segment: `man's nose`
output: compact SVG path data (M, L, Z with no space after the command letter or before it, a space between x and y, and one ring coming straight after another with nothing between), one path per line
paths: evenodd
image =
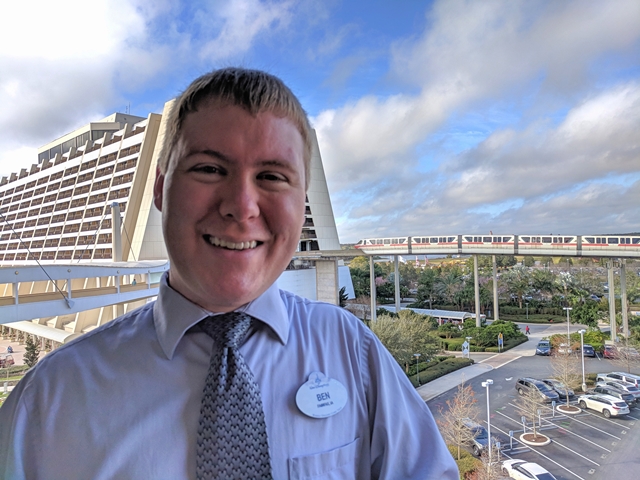
M220 205L220 212L223 217L234 220L238 222L243 222L259 216L259 191L258 187L255 183L254 179L250 178L237 177L230 179L222 189L222 197Z

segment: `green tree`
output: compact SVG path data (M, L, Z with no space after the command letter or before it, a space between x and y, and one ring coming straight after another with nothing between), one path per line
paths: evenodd
M33 340L32 336L27 334L25 350L25 353L23 357L23 361L27 366L32 367L38 362L39 358L40 349L38 344Z
M437 339L431 335L432 326L428 316L418 314L410 310L401 310L396 318L386 315L379 316L376 322L372 322L371 329L385 346L400 365L408 372L409 366L414 359L413 355L419 352L423 361L430 359L437 351Z
M436 279L434 286L435 292L442 297L448 302L452 304L456 304L456 295L463 287L463 279L460 270L457 268L450 268Z
M526 267L520 266L516 266L503 273L500 279L502 285L506 288L507 292L516 298L520 308L522 308L523 297L531 291L531 275Z
M423 270L418 279L418 287L417 300L422 306L426 306L428 301L429 310L433 308L433 302L436 295L435 284L440 272L437 269L429 268L424 270Z
M551 296L556 290L556 277L554 273L549 270L543 269L537 269L532 272L531 277L531 285L534 290L539 291L542 295Z

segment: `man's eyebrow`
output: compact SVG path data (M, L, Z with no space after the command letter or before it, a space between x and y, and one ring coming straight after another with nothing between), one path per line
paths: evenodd
M199 149L195 148L190 150L186 153L185 158L190 156L202 154L203 155L222 160L229 162L230 160L228 157L222 153L218 151L210 149Z

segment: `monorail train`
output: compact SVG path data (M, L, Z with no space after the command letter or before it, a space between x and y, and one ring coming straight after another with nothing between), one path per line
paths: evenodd
M432 254L477 254L500 255L520 255L598 257L640 258L640 236L592 235L542 235L538 234L518 235L483 235L463 234L444 236L423 236L365 239L359 241L354 247L368 254L392 255L407 254L421 255Z

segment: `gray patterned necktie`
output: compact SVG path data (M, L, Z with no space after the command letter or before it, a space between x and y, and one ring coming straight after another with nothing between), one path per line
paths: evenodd
M197 459L196 472L198 480L221 479L272 479L265 420L259 388L239 349L251 324L251 317L243 313L232 312L227 314L207 318L200 323L201 327L214 341L209 370L201 404L197 444Z

